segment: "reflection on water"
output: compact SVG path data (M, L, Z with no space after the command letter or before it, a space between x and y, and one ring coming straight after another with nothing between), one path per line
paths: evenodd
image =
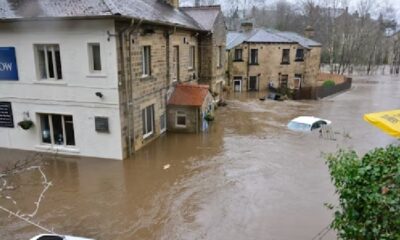
M351 147L362 153L375 146L384 146L395 141L361 120L364 113L400 107L400 85L398 80L383 77L379 79L356 79L352 90L338 96L320 101L280 102L257 100L265 93L233 94L228 97L228 106L217 111L217 119L207 132L199 135L183 134L167 134L139 152L129 160L119 161L43 155L41 161L47 177L54 183L43 199L38 215L32 219L57 232L102 239L303 239L310 239L330 222L331 213L323 207L324 202L335 202L334 191L321 153L335 151L340 147ZM14 176L10 181L17 187L11 194L17 205L5 199L0 199L0 204L14 210L31 211L41 189L41 177L35 171ZM286 122L300 115L312 115L332 120L337 141L324 140L318 133L293 133L286 129ZM4 213L0 213L0 239L28 239L40 231ZM1 150L0 162L3 167L10 161L36 156L32 153L7 150ZM385 84L368 84L369 81L378 81ZM326 239L336 239L332 232ZM164 165L171 165L167 170Z

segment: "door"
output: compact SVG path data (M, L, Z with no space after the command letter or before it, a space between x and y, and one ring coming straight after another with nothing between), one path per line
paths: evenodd
M286 92L286 91L288 87L288 75L281 75L280 84L280 88L282 92Z
M235 77L233 81L234 85L234 92L241 92L242 86L242 81L241 77L239 78L240 77Z
M174 46L173 49L173 53L172 70L172 82L179 81L179 46Z
M250 76L249 81L249 85L248 90L251 91L258 91L258 78L255 76Z

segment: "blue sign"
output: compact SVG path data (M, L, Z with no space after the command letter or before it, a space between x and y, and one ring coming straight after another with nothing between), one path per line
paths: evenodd
M0 81L3 80L8 80L15 81L19 80L18 76L18 72L16 60L15 48L13 47L0 47Z

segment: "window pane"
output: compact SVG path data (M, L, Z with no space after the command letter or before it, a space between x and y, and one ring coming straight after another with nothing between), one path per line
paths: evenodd
M64 116L65 129L66 141L66 145L73 146L75 145L74 129L73 124L73 117L71 116Z
M146 123L146 111L144 108L142 111L142 126L143 134L144 136L147 132Z
M146 113L147 117L146 122L147 120L147 133L149 133L153 131L153 106L150 106L146 108Z
M178 116L177 119L177 125L187 126L186 125L186 116Z
M62 70L61 63L60 52L58 49L55 51L56 63L57 75L57 79L62 79Z
M161 115L160 118L160 129L163 130L166 128L166 115L165 113Z
M51 144L51 137L49 121L49 116L47 115L40 115L41 127L42 142L45 143Z
M100 45L98 44L93 44L92 47L92 52L93 70L96 71L101 71L101 60L100 49Z
M62 124L62 116L60 115L52 115L53 133L54 140L54 144L60 145L64 145L64 140Z
M42 79L46 79L47 77L46 67L45 58L45 53L44 49L38 49L38 59L39 63L38 63L40 78Z
M49 73L49 78L53 78L55 77L54 72L54 68L53 55L51 50L47 50L48 66L47 65Z

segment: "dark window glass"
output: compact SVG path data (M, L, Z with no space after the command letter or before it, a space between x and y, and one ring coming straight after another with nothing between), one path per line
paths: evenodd
M41 128L42 142L45 143L51 144L51 136L49 120L49 116L47 115L40 115L41 124Z
M53 57L52 51L50 50L47 51L48 64L49 78L53 78L55 77L54 72Z
M177 125L186 126L186 116L180 115L182 116L178 116L177 119Z
M304 49L297 49L296 54L296 60L299 61L303 60L304 58Z
M57 50L55 52L56 63L57 75L57 79L62 79L62 70L61 63L60 52L61 51Z
M46 67L45 58L45 51L42 49L41 48L38 52L39 69L40 73L40 78L42 79L46 79L47 77Z
M52 115L53 132L54 142L57 145L64 145L64 139L62 123L62 116L60 115Z
M290 62L290 49L283 49L282 56L282 63L286 63L286 64Z
M146 110L147 112L147 133L148 133L152 132L153 128L153 108L151 105L149 108L148 106Z
M145 135L147 131L146 124L146 109L143 109L142 112L142 125L143 135Z
M100 71L102 70L101 66L101 62L100 45L98 44L93 44L92 47L92 52L93 70L96 71Z
M235 49L235 60L238 61L242 61L242 56L243 50L241 49Z
M71 116L64 116L65 129L66 141L66 145L74 146L75 145L74 130L73 121L73 117Z
M258 62L258 49L251 49L251 64L257 64Z

